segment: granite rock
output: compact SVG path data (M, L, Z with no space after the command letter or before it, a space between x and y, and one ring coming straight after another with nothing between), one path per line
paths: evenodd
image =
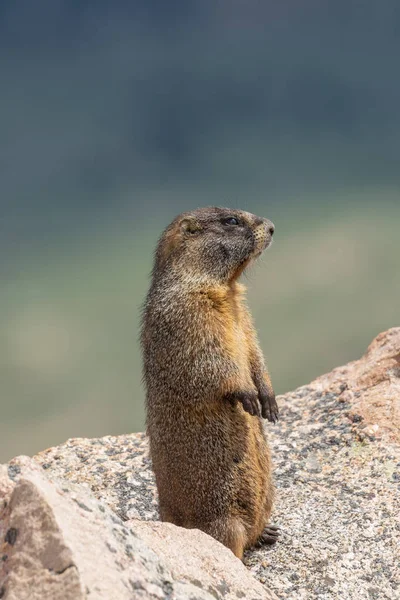
M277 597L254 579L243 564L230 551L202 532L196 530L188 531L168 524L136 521L123 522L108 506L96 499L87 487L50 479L39 465L27 457L17 457L9 470L2 468L0 475L0 532L2 543L0 569L0 597L6 600L128 600L139 599L214 600L218 598L233 600L242 597L271 600Z
M266 432L272 448L277 495L272 521L281 527L281 540L274 546L247 551L243 564L215 540L197 530L186 530L158 521L157 498L146 437L141 433L92 439L72 439L57 447L43 451L33 459L19 458L0 468L0 598L7 600L43 599L118 598L278 598L291 600L336 599L349 600L362 598L393 599L400 597L400 440L399 421L400 399L400 326L378 335L361 359L338 368L305 386L279 397L281 417L277 425L266 424ZM29 595L24 596L17 586L29 585ZM52 591L39 593L41 585ZM55 595L55 585L64 595Z

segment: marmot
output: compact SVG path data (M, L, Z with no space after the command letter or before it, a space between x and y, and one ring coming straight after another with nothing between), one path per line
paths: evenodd
M261 416L275 422L279 413L275 397L244 296L245 287L237 281L245 268L271 244L274 228L273 222L243 211L210 206L181 214L164 231L157 246L151 284L144 306L141 337L146 391L147 430L158 492L161 520L188 528L198 528L216 538L241 558L245 549L257 543L273 543L278 535L277 528L267 526L274 496L269 449L264 435Z

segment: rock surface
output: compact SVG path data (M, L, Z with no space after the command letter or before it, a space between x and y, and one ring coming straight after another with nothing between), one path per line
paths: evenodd
M275 547L249 551L244 559L247 568L220 544L197 530L190 531L158 522L156 493L145 435L137 434L91 440L73 439L62 445L42 452L33 461L25 458L15 459L0 471L0 572L0 598L7 600L44 599L61 600L139 598L230 598L335 599L394 599L400 597L400 422L400 326L381 334L372 342L365 356L279 398L281 418L277 426L266 425L274 457L277 497L273 521L282 528L282 539ZM62 595L55 595L55 585Z
M39 465L27 457L17 457L7 471L3 469L0 475L0 491L2 503L0 535L3 542L0 569L0 597L9 600L128 600L139 599L214 600L221 597L231 600L242 598L273 600L277 598L252 577L241 562L227 549L199 530L188 531L163 523L131 521L125 523L105 505L96 499L89 489L62 481L58 484L49 480Z
M343 367L336 368L332 372L317 379L315 383L322 390L335 392L344 389L341 400L350 404L349 414L354 422L364 424L357 427L360 440L366 437L380 438L400 442L400 328L396 327L378 335L369 346L366 353L360 360L349 363Z
M275 477L278 490L274 520L283 530L282 541L270 551L264 549L247 554L245 562L258 579L267 582L280 598L297 599L400 599L400 437L398 418L400 401L400 327L380 334L369 347L364 357L319 378L310 384L280 398L281 420L271 431L270 438L275 465Z

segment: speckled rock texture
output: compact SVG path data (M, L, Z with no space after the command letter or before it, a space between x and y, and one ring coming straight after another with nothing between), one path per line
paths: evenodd
M0 597L6 600L130 600L138 599L203 600L250 598L256 600L273 600L277 598L259 583L230 551L202 532L196 530L188 531L168 524L136 521L124 522L103 503L96 499L88 488L60 480L58 484L50 480L39 465L27 457L18 457L9 468L0 471L0 533L2 542L0 568Z
M275 465L275 478L278 492L273 519L282 529L282 541L271 550L264 549L246 554L245 563L261 582L266 581L279 597L294 600L327 599L375 600L400 599L400 436L399 423L400 393L400 326L381 334L371 343L364 357L317 379L309 385L279 398L282 419L269 433Z
M97 439L73 439L60 446L42 452L34 459L40 468L41 485L58 486L49 482L55 479L67 492L58 492L74 513L81 494L95 506L97 499L105 511L107 523L102 523L102 539L109 539L108 520L116 519L119 528L136 540L138 558L149 555L157 557L142 572L142 581L155 586L148 598L235 598L328 599L396 599L400 597L400 326L381 334L374 340L363 357L279 398L281 417L278 425L265 424L274 457L277 498L272 521L281 527L281 539L277 545L247 552L244 562L248 570L222 546L201 532L186 530L158 522L156 491L144 433ZM8 477L0 469L0 504L24 474L23 459L16 459L8 464ZM3 556L10 552L10 526L7 507L0 522L0 541L8 537ZM65 521L64 542L69 551L75 551ZM3 585L0 574L0 598L14 599ZM87 511L81 507L78 518L87 519ZM136 589L129 598L140 598ZM93 593L87 599L104 597ZM163 581L174 587L163 588ZM0 573L4 573L4 565L0 565ZM112 595L113 600L124 596ZM163 575L156 569L161 565Z

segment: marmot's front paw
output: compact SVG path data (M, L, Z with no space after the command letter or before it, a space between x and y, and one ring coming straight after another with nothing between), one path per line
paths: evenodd
M274 423L278 420L279 416L279 411L274 392L266 386L262 386L258 393L259 401L261 405L261 413L263 418L265 418Z
M239 391L235 392L231 392L224 397L233 404L239 401L242 405L244 410L253 416L261 416L259 396L256 391Z

